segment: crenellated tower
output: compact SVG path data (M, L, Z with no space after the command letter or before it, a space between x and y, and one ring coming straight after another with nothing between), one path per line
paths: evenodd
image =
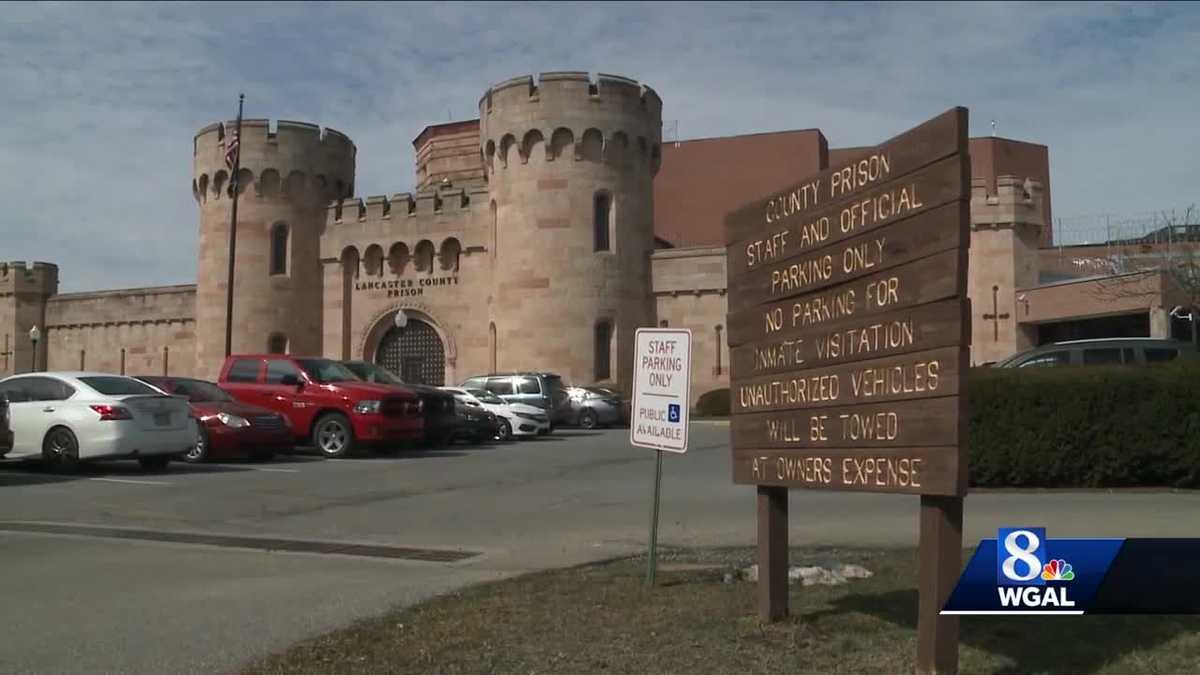
M268 120L255 119L242 121L232 349L236 352L286 351L301 354L319 354L322 347L322 272L319 260L319 246L329 201L353 195L356 149L348 136L334 130L300 122L278 121L273 130ZM224 357L227 273L231 199L225 154L236 123L230 122L203 127L195 136L193 193L200 208L199 255L196 310L196 373L202 377L216 377Z
M601 74L594 83L585 72L553 72L511 79L491 87L480 100L480 145L489 188L493 285L489 305L492 365L495 370L551 369L573 383L609 381L627 389L631 373L634 330L655 325L649 256L654 247L652 182L660 163L662 101L654 90L627 78Z
M995 193L990 193L986 179L972 180L970 263L968 273L968 292L972 310L972 336L971 363L978 364L998 360L1034 346L1033 336L1020 328L1017 307L1017 292L1034 287L1039 283L1038 250L1045 224L1042 200L1042 186L1039 182L1007 175L997 177Z
M0 262L0 377L16 373L27 372L34 368L33 346L29 333L34 326L38 326L41 333L41 339L37 346L37 368L46 368L49 336L46 326L46 310L48 299L57 294L59 269L51 263L18 261L14 262Z

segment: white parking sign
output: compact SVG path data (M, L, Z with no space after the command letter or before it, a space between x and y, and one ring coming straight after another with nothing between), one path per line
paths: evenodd
M686 452L687 440L691 366L691 331L687 329L641 328L636 333L634 380L630 430L631 445L680 453Z

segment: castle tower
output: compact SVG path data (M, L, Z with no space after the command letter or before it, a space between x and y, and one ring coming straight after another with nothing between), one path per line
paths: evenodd
M46 369L49 337L46 325L46 311L48 299L57 294L58 282L58 266L43 262L26 263L18 260L17 262L0 263L0 377L29 371L34 368L33 346L29 334L32 327L38 326L41 334L36 357L38 369Z
M653 90L627 78L601 74L594 84L584 72L557 72L511 79L491 87L480 100L480 143L490 192L491 246L493 281L488 332L494 370L553 370L570 383L610 382L629 388L635 329L655 325L649 256L654 247L652 181L660 163L661 99Z
M1023 182L1014 176L998 176L995 193L990 195L986 179L972 180L970 261L968 273L968 295L971 301L972 321L971 361L973 365L1002 359L1033 346L1033 336L1020 327L1017 300L1018 291L1038 286L1038 250L1045 224L1042 206L1041 184L1027 179Z
M299 122L279 121L273 132L267 120L242 120L241 155L234 293L232 350L237 353L270 351L320 355L322 347L322 289L319 244L329 201L353 195L356 148L349 138L337 131ZM193 192L200 208L199 258L196 309L196 374L201 377L216 377L224 357L228 247L230 220L229 170L225 163L226 143L233 136L234 122L206 126L195 135Z

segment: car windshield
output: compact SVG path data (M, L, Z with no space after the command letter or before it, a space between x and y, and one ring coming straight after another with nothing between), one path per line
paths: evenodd
M482 402L490 404L505 404L504 400L495 394L481 389L466 389L467 392Z
M617 393L609 389L598 387L586 387L585 390L591 393L604 398L618 398Z
M212 383L200 380L179 380L175 382L174 394L185 396L190 402L230 402L235 401L228 393Z
M362 362L342 363L342 365L362 379L368 381L394 385L401 385L405 384L401 379L386 369L376 364Z
M109 376L90 376L79 378L81 382L102 395L111 396L140 395L161 395L161 393L144 383L129 377Z
M338 362L327 359L297 359L296 361L314 382L322 384L329 383L363 381L356 374Z

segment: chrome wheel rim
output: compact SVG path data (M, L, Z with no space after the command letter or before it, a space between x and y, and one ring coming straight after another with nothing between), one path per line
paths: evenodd
M57 430L51 436L49 444L50 452L56 459L65 460L70 460L74 458L74 443L69 433L63 430Z
M340 423L336 421L329 421L322 424L318 432L318 442L322 451L328 453L336 453L341 451L345 448L347 440L347 432L344 426Z
M580 426L585 429L589 429L593 428L596 424L595 414L588 412L581 417L580 422Z
M197 428L197 440L193 447L185 454L185 460L190 461L199 461L205 456L206 450L207 440L203 431Z
M501 422L499 429L498 437L502 440L507 440L511 435L511 428L508 422Z

